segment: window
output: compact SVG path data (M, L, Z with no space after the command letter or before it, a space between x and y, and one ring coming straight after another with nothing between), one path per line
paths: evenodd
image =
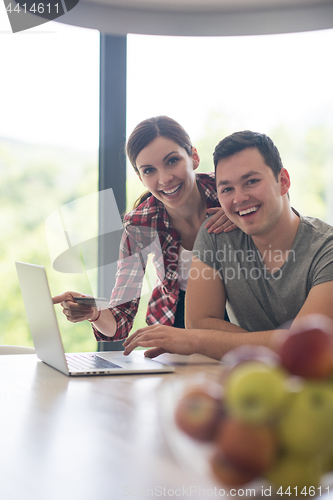
M0 183L2 211L1 224L1 274L2 278L0 316L2 327L0 337L0 343L31 345L32 343L14 264L15 259L44 265L48 273L52 294L57 294L69 289L89 292L90 283L85 274L63 274L53 270L45 235L45 222L50 214L69 202L98 191L99 72L99 32L71 27L56 23L48 23L29 32L1 37L0 42L1 61L4 69L0 84L0 106L1 112L0 135ZM88 324L74 325L66 322L60 307L56 306L66 350L70 351L95 349L96 344ZM90 220L97 226L97 207Z
M292 203L302 214L316 216L333 224L333 207L329 167L332 163L333 119L333 75L329 62L333 56L333 29L314 32L246 37L173 37L128 35L128 108L127 125L129 133L140 120L156 115L166 114L179 121L188 132L201 157L201 171L212 171L212 152L218 141L228 134L238 130L248 129L266 133L276 142L286 167L290 172L292 181L291 196ZM128 176L128 207L142 191L142 186L129 165Z
M276 143L292 180L291 197L292 205L303 214L317 216L333 224L333 199L331 177L333 126L333 74L328 63L332 59L333 29L316 32L248 37L157 37L128 34L127 75L127 129L129 134L139 121L151 116L165 114L177 119L189 133L201 157L201 171L212 171L212 150L222 137L237 130L250 129L268 133ZM0 184L2 209L1 228L1 270L3 282L0 313L2 328L0 343L30 345L31 341L14 265L16 259L44 265L49 275L53 294L72 289L89 293L90 279L84 274L63 274L53 270L45 236L45 221L50 214L72 201L96 192L98 188L99 70L99 32L71 27L57 23L48 23L29 32L3 37L0 41L1 62L6 72L0 83L0 106L2 119L0 125ZM59 317L67 351L96 349L89 324L72 325L66 321L58 307ZM129 165L127 179L128 210L143 190L143 186ZM147 294L134 328L144 321ZM91 219L97 230L97 206Z

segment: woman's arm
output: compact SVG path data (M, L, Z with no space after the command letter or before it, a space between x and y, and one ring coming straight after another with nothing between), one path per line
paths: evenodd
M117 324L115 318L109 309L105 309L101 311L94 307L88 306L75 302L74 297L82 296L82 294L76 292L68 291L60 295L53 297L53 304L57 304L60 303L63 308L63 312L66 316L67 320L74 323L86 320L90 321L102 334L108 337L112 337L116 334ZM98 318L95 322L94 318Z
M82 294L75 292L66 292L53 298L53 304L61 303L64 313L69 321L76 322L87 320L91 322L94 332L97 341L114 340L118 340L126 338L132 327L139 303L144 274L145 261L146 257L139 247L134 239L130 237L129 231L125 228L121 240L119 254L119 259L117 263L116 283L113 289L110 301L110 308L102 310L99 316L99 311L95 308L81 304L77 304L74 300L74 296L82 296ZM137 228L135 228L135 233L137 235Z
M218 234L222 232L229 232L237 228L235 224L229 220L224 211L221 207L212 207L207 209L208 214L212 215L206 223L204 227L208 229L208 233L213 233Z

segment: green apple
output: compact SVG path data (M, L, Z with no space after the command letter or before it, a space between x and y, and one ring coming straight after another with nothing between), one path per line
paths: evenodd
M325 458L325 462L324 460L325 468L325 473L332 472L333 472L333 453L331 453L326 457Z
M275 491L282 489L280 492L284 494L288 490L292 496L293 495L303 497L305 491L307 496L309 487L317 488L319 484L321 476L323 472L320 461L309 459L303 459L290 455L286 455L279 458L271 469L269 469L263 476L273 484ZM306 488L302 493L303 488Z
M322 382L311 382L307 381L303 386L300 391L296 393L288 410L281 419L278 425L279 438L282 446L287 452L302 457L310 457L314 455L328 454L333 451L333 390L331 384Z
M247 422L256 424L274 422L285 408L289 400L288 377L285 371L278 367L271 367L259 361L248 361L238 365L230 372L225 384L225 400L227 409L231 416Z

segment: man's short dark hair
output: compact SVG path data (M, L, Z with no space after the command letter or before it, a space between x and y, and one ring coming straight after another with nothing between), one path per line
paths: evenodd
M266 165L272 169L276 179L278 179L278 175L283 166L279 151L272 141L267 135L246 130L246 131L237 132L230 135L221 140L216 147L213 155L215 171L218 163L220 160L231 156L247 148L257 148L261 154Z

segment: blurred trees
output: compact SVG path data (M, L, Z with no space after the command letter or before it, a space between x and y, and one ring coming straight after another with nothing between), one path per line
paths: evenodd
M50 259L45 234L45 221L50 214L66 203L97 190L97 155L88 155L58 148L42 146L35 146L13 141L1 139L0 144L0 200L1 208L0 229L1 233L0 248L0 269L2 285L0 291L0 321L1 325L0 340L1 344L32 345L32 342L15 267L15 260L44 265L48 274L52 294L55 295L69 289L90 293L89 283L85 275L61 274L53 270ZM63 316L61 306L56 306L66 350L95 350L96 344L89 324L73 325L67 322Z

